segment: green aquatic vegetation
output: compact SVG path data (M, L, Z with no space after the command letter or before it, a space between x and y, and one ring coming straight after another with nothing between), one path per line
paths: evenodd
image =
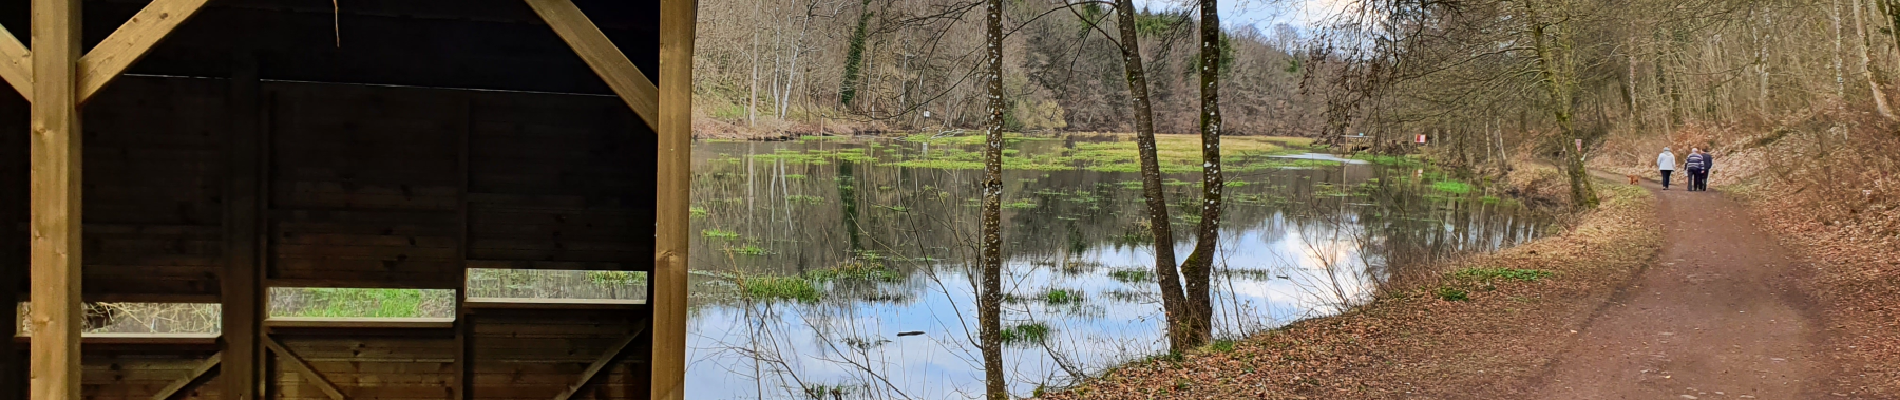
M1271 280L1277 277L1284 277L1269 269L1247 268L1236 268L1221 271L1229 276L1248 280L1261 281Z
M1448 180L1440 180L1432 183L1432 189L1438 191L1453 194L1463 195L1469 193L1472 189L1471 185L1463 182Z
M1223 183L1223 186L1230 187L1242 187L1248 185L1248 183L1243 181L1228 181Z
M1046 325L1039 323L1030 323L1028 324L1020 324L1006 327L1001 330L1001 341L1005 344L1029 344L1040 343L1047 339L1048 334L1050 330Z
M799 277L759 276L757 277L741 277L738 282L743 294L746 298L757 300L790 300L808 303L814 303L822 297L822 293L812 281Z
M1069 304L1082 301L1081 292L1062 289L1056 289L1052 288L1045 292L1043 298L1044 303L1052 305Z
M1364 154L1355 154L1350 158L1364 160L1378 165L1392 167L1417 167L1425 165L1421 160L1413 156L1398 156L1386 155Z
M1346 188L1326 182L1322 182L1313 184L1314 194L1320 196L1342 197L1351 196L1355 194Z
M1498 204L1500 201L1500 197L1490 195L1480 196L1480 202L1487 204Z
M706 208L697 206L690 206L689 209L689 216L695 218L700 218L708 216L709 214Z
M702 235L708 238L728 240L735 240L739 238L739 233L714 228L712 229L708 229L702 230Z
M756 256L769 254L772 253L768 250L755 244L747 244L736 248L729 248L729 251L739 254Z
M1013 202L1002 204L1002 208L1007 209L1032 209L1037 207L1039 205L1028 199L1020 199Z
M849 261L832 268L809 271L805 275L807 279L816 282L827 282L843 280L873 281L886 282L896 282L903 279L903 275L886 267L880 263L863 261Z
M791 195L786 197L787 201L794 203L811 204L817 204L822 202L823 198L819 196L803 195Z
M1111 271L1107 274L1110 278L1123 283L1143 283L1152 280L1152 274L1150 271L1135 269L1119 270Z

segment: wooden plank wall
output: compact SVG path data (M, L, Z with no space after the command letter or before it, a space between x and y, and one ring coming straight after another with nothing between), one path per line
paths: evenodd
M652 134L616 99L608 97L539 98L524 96L482 96L475 102L470 147L470 259L478 267L634 270L649 270L652 257L653 214L652 173L644 155L653 154ZM634 134L609 134L605 132L626 132Z
M140 348L102 350L86 348L82 356L82 397L91 400L150 400L153 395L165 387L190 376L203 360L211 356L215 349L199 348L188 349L145 346ZM220 398L215 377L211 377L205 384L179 394L176 399L214 400Z
M27 192L28 153L27 134L29 128L28 103L15 92L0 93L0 189L0 204L0 308L0 316L12 321L0 324L0 328L6 328L5 337L9 337L18 331L19 316L14 302L24 301L28 277ZM26 349L9 340L0 341L0 400L26 399Z
M260 89L266 144L265 278L273 284L345 287L458 288L462 267L651 270L653 240L652 134L616 97L470 91L265 81ZM231 88L223 79L122 77L85 108L85 287L89 300L152 302L218 302L226 239L222 230ZM470 370L469 399L550 398L566 389L601 353L635 331L648 331L645 308L574 310L478 310L452 328L277 329L274 337L352 398L453 399L460 356ZM145 399L186 374L217 349L173 344L120 345L104 348L87 344L83 368L85 396L97 399ZM22 190L0 190L0 262L25 279L25 102L0 95L0 185ZM646 376L634 372L651 347L642 339L578 398L644 399ZM272 356L263 378L275 399L327 399L281 356ZM177 398L218 398L221 386L214 377ZM1 400L9 400L4 378L24 382L23 369L0 374ZM456 331L468 333L458 346Z
M459 142L467 129L467 96L459 92L423 90L397 90L359 86L265 83L264 94L271 97L269 227L267 279L287 281L287 285L393 286L437 288L457 288L459 217Z
M224 263L222 247L223 173L226 163L220 151L228 124L223 121L228 90L221 80L193 79L126 79L110 87L82 110L84 131L83 156L84 280L82 287L90 299L217 302L218 277Z
M470 339L474 364L473 392L478 399L550 399L566 390L586 368L619 341L637 329L635 322L644 319L645 313L631 313L620 310L481 310L473 315L473 335ZM623 399L646 398L644 379L631 379L631 367L650 349L643 345L625 350L627 362L617 363L612 371L604 371L591 390L579 393L575 398L596 399Z

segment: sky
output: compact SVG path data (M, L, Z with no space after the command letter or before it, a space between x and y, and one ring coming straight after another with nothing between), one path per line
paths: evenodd
M1352 0L1220 0L1221 16L1223 24L1231 28L1251 26L1263 33L1271 34L1276 24L1287 24L1303 32L1354 1ZM1135 0L1136 6L1157 10L1188 8L1199 2L1194 0Z

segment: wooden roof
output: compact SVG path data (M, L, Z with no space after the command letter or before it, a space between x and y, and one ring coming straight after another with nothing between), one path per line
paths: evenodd
M521 0L435 0L343 1L336 3L319 0L212 0L125 72L131 74L213 77L230 77L234 56L255 55L260 79L273 80L382 84L450 88L508 90L610 95L614 93L556 33ZM657 0L576 0L576 4L651 81L657 81L659 20ZM83 48L90 50L151 1L147 0L85 0L83 7ZM24 42L29 36L29 0L0 0L0 25Z

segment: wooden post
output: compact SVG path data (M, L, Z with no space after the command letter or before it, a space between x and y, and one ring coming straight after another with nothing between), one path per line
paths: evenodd
M660 117L657 152L656 253L651 282L653 288L650 292L652 309L651 400L677 400L683 398L684 390L688 276L687 255L689 247L687 210L690 202L691 79L697 0L663 0L661 4Z
M226 265L221 279L222 333L224 340L224 363L220 372L223 398L235 400L254 400L261 397L259 364L261 360L259 338L263 313L260 293L262 289L260 233L262 152L261 91L255 59L246 54L234 59L227 108L231 124L226 142L227 170L224 219Z
M33 99L31 109L31 220L30 224L32 329L29 394L35 400L80 400L81 197L81 146L77 96L77 61L80 56L80 0L32 0Z

